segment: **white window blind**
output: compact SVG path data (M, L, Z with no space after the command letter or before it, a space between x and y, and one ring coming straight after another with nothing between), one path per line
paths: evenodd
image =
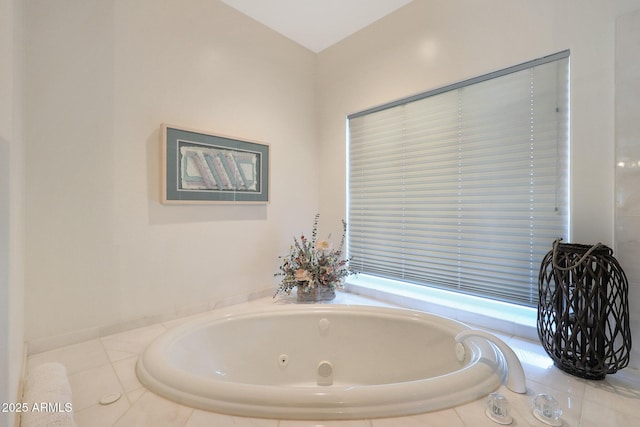
M537 281L540 263L557 237L568 238L569 198L569 54L568 51L349 116L348 249L352 268L361 273L456 291L529 306L537 302Z

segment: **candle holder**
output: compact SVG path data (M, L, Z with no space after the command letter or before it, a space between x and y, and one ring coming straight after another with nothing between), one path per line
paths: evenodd
M488 418L497 423L503 425L508 425L512 423L513 419L510 414L510 406L508 401L502 394L496 393L491 393L488 398L485 413Z
M537 322L538 335L545 350L558 368L570 374L587 379L603 379L605 375L614 373L628 365L631 346L631 335L629 325L628 282L625 274L609 247L599 243L595 245L565 244L556 239L551 251L545 256L541 264L538 283L539 295Z
M561 415L563 413L559 406L559 404L554 397L546 394L538 394L533 400L533 413L537 420L554 427L558 427L562 425Z

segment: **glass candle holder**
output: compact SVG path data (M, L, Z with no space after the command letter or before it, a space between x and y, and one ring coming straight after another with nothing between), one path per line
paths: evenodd
M488 398L485 413L491 420L499 424L508 425L506 424L511 424L513 420L510 414L510 408L508 400L502 395L498 393L491 393Z
M562 424L561 416L563 411L560 409L558 401L552 396L545 394L538 394L533 400L533 412L535 417L539 420L548 425L555 426L561 426Z

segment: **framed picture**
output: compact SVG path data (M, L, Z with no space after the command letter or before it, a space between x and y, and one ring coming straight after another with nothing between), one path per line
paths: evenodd
M269 145L238 139L162 124L163 151L162 202L170 204L203 203L267 203L269 199Z

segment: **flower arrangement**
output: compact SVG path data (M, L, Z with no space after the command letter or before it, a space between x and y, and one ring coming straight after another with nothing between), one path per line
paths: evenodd
M290 294L293 288L298 288L298 293L311 293L314 289L333 290L342 286L345 278L351 273L348 267L348 260L342 257L346 233L346 221L342 221L343 231L340 243L337 249L333 249L332 244L327 240L317 239L317 233L319 214L316 213L310 241L303 233L298 240L294 236L294 243L291 247L288 255L278 257L283 260L278 272L273 275L282 278L280 285L273 297L281 293Z

